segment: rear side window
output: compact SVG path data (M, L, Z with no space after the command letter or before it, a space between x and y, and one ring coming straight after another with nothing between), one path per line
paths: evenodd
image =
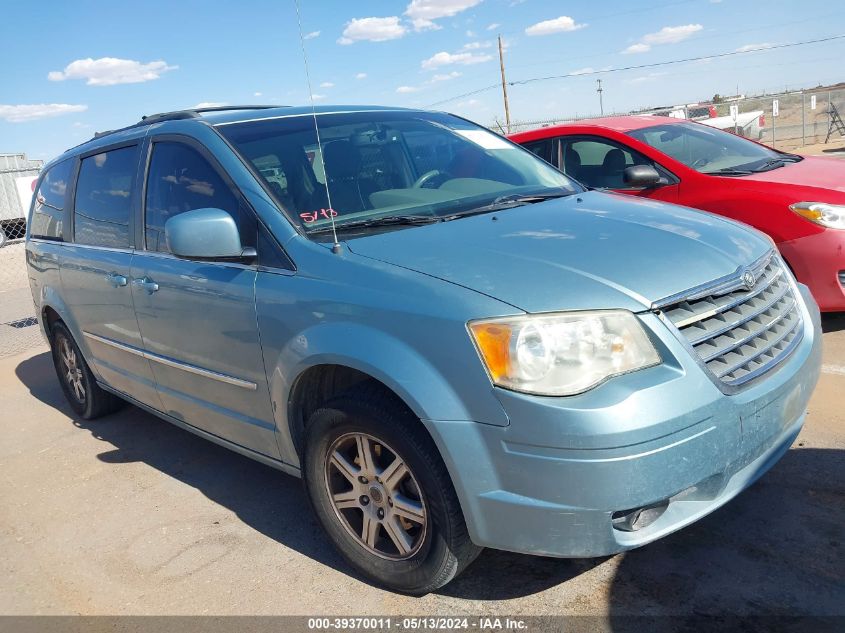
M529 142L523 144L524 147L544 160L553 164L552 157L552 141L547 139Z
M238 198L204 157L194 149L182 143L158 142L154 144L148 177L145 206L145 224L146 248L151 251L168 252L163 226L170 217L195 209L208 208L222 209L232 215L239 227L245 245L254 245L248 238L249 232L244 230ZM279 170L276 176L284 180L284 173Z
M67 189L73 165L73 160L67 160L53 166L44 174L35 196L35 202L30 227L30 236L38 238L56 240L62 240L64 236L64 209Z
M129 248L129 243L133 186L139 151L137 145L100 153L82 160L76 190L74 206L74 237L76 243L90 245L117 248Z

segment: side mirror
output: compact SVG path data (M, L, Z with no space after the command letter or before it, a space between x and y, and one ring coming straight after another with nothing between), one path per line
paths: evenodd
M217 259L239 259L255 257L255 250L251 248L243 248L237 226L231 215L222 209L212 208L201 208L182 213L167 220L164 228L166 241L169 249L175 256L183 258L212 260Z
M623 181L628 187L643 188L648 188L657 186L665 183L655 168L649 165L634 165L626 168L623 172Z

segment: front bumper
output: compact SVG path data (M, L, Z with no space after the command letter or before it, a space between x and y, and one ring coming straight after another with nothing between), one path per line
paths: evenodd
M818 233L794 240L778 243L778 248L793 269L798 280L809 287L822 312L845 311L845 289L839 276L840 272L845 271L845 231L832 229L828 229Z
M612 380L585 394L568 398L545 398L495 390L511 422L505 427L460 421L429 421L428 425L452 475L473 542L479 545L518 552L565 557L589 557L609 554L640 546L681 528L723 505L767 471L790 446L802 427L807 403L818 379L821 361L819 312L806 287L800 287L805 300L804 337L798 348L778 367L734 396L722 393L689 356L672 333L652 315L642 316L660 341L655 341L665 359L681 359ZM656 504L668 504L658 519L638 531L623 531L612 524L613 513Z

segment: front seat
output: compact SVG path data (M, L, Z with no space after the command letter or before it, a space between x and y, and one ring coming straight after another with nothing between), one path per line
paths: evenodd
M580 172L582 164L582 160L579 152L571 145L566 148L564 155L564 163L561 170L567 175L576 180L580 180Z
M602 187L616 189L625 187L623 175L625 168L627 167L625 155L621 149L613 148L605 155L602 166Z
M359 180L361 163L361 156L359 150L349 140L336 140L326 144L323 150L323 160L332 206L339 215L358 212L371 208L368 198L362 190Z

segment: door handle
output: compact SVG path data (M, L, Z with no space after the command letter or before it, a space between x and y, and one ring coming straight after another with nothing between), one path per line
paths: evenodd
M127 278L124 276L114 272L110 272L105 277L107 282L115 288L120 287L125 287L127 284Z
M159 290L159 285L147 277L145 277L134 279L132 283L137 287L146 291L149 295Z

